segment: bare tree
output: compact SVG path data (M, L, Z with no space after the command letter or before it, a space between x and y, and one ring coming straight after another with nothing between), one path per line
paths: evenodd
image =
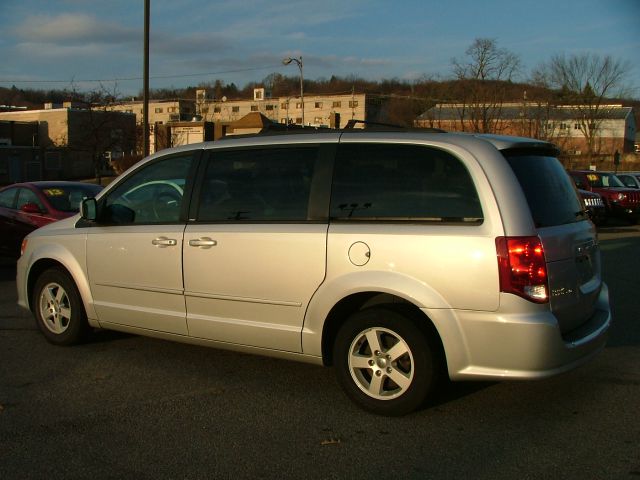
M608 99L613 98L623 98L629 95L626 82L631 66L628 62L617 60L609 55L601 56L589 53L569 55L555 55L548 62L541 65L534 71L534 78L537 83L556 90L558 94L558 102L567 104L572 112L572 121L577 128L584 137L587 148L587 156L590 161L601 153L602 144L600 133L603 121L610 115L612 108Z
M77 149L87 152L91 157L96 177L100 180L102 173L108 166L110 159L106 158L107 154L114 154L118 156L131 153L135 148L136 141L135 118L132 114L128 115L122 112L114 111L118 103L116 86L111 92L101 85L98 89L85 93L80 93L73 89L72 102L80 108L76 119L82 124L69 125L69 132L75 138L69 138L69 142Z
M521 61L517 55L505 49L498 48L496 39L484 38L477 38L467 50L465 59L452 59L452 64L455 75L463 86L458 111L463 130L470 126L473 131L485 133L495 133L499 126L500 116L508 85L519 71Z

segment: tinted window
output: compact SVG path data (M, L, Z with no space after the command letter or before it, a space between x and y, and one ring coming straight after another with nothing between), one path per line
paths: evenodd
M626 187L633 188L638 188L636 181L634 177L630 175L619 175L618 177Z
M14 202L16 194L17 188L11 188L0 192L0 207L10 208L14 208Z
M581 189L587 189L589 185L585 185L582 180L582 179L579 175L575 174L573 174L571 175L577 187Z
M29 204L33 204L37 206L41 212L46 212L46 209L38 197L34 192L29 189L25 188L20 188L19 190L17 202L17 208L18 210L22 209L25 205Z
M558 160L553 157L530 155L511 155L507 153L506 157L520 183L528 202L533 219L537 227L543 227L559 225L570 223L585 219L584 208L568 175Z
M137 171L115 188L108 196L105 201L101 216L101 221L114 224L142 223L146 224L161 223L174 223L179 221L181 211L186 180L192 164L192 154L168 157L150 164Z
M331 202L331 218L344 220L367 219L478 223L482 221L483 216L476 189L468 172L460 160L448 153L437 149L417 146L378 144L340 144L335 168Z
M318 151L315 147L256 149L222 151L214 152L207 167L200 197L198 216L198 221L212 222L229 221L298 221L307 219L311 181Z

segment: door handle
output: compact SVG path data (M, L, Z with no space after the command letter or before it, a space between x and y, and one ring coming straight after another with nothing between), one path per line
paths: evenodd
M161 236L151 241L153 245L161 248L165 248L171 246L176 246L177 244L177 240L168 238L163 236Z
M217 241L212 239L208 237L201 237L203 238L189 240L189 246L195 247L199 247L205 249L207 249L217 245Z

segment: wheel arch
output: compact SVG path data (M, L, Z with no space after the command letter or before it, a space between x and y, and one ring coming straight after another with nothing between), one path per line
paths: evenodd
M347 317L357 311L370 306L382 304L392 305L397 304L405 304L411 307L413 321L425 321L433 326L434 322L425 311L431 309L435 311L450 311L451 307L440 293L435 289L415 278L397 272L377 271L351 272L337 276L331 276L320 286L311 299L307 307L302 334L302 351L306 354L323 358L323 363L331 364L325 360L331 355L327 353L327 346L334 338L338 328Z
M67 259L58 255L47 255L33 261L27 275L26 284L27 293L26 298L30 310L33 311L33 296L35 285L39 277L47 270L54 268L58 268L65 271L73 281L81 297L88 320L92 325L98 327L97 323L91 321L91 319L96 317L92 307L91 295L89 285L81 265L77 262L75 258Z
M446 372L446 358L441 336L433 322L418 306L403 298L396 295L377 291L367 291L350 295L337 302L327 315L322 332L321 348L323 364L327 366L333 365L333 346L339 329L350 316L357 312L374 306L387 308L402 314L421 330L427 339L431 342Z

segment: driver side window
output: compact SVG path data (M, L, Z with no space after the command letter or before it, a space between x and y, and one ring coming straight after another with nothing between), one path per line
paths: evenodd
M167 157L149 164L136 172L110 192L102 206L100 218L101 222L109 224L165 224L179 222L186 182L193 161L193 153Z

